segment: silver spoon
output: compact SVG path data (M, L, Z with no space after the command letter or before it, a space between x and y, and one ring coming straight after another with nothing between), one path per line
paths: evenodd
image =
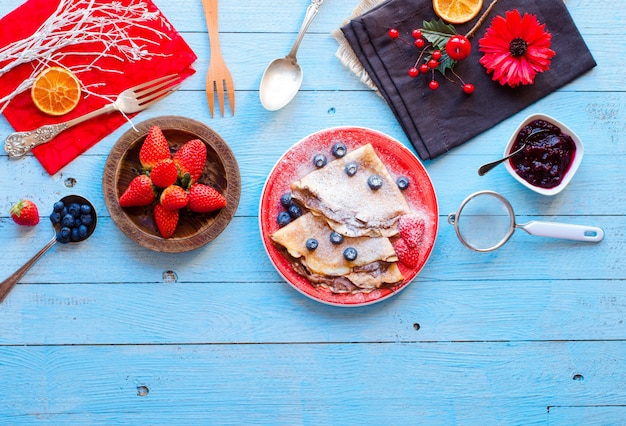
M0 284L0 303L3 301L15 285L36 262L51 248L58 242L64 241L60 236L61 224L53 224L54 234L53 238L38 252L20 268ZM92 221L87 227L87 231L85 235L78 238L70 242L77 243L86 240L95 231L97 220L97 215L92 203L83 197L76 195L69 195L59 200L68 205L74 203L90 205L91 211Z
M521 152L526 147L528 138L542 132L547 132L547 129L540 129L532 132L526 137L521 147L515 151L504 157L498 160L482 165L478 170L478 175L482 176L503 162L515 156Z
M278 110L284 107L292 100L299 90L303 79L303 73L301 67L297 64L296 54L303 37L313 19L316 15L324 0L312 0L307 9L306 14L292 49L286 57L273 60L267 67L262 77L260 87L260 99L264 108L270 111Z

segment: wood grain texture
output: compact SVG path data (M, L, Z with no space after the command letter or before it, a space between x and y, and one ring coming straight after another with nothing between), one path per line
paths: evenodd
M425 424L547 424L552 410L557 406L608 406L620 404L625 396L622 390L613 388L609 383L626 379L623 371L608 375L600 363L624 363L625 342L549 342L541 343L473 342L467 343L427 342L414 343L274 345L260 344L222 345L113 346L7 347L0 352L5 362L0 378L13 384L11 389L3 388L0 392L6 407L0 415L3 422L86 423L91 424L125 422L196 424Z
M626 81L623 70L625 9L622 1L566 0L566 5L598 64L592 71L445 155L424 163L439 198L439 232L431 258L416 279L395 298L353 310L324 305L302 296L281 279L263 249L258 226L259 196L270 170L287 149L310 133L335 126L363 126L383 132L413 149L384 100L364 86L334 57L338 45L330 33L350 14L358 1L325 1L298 50L298 61L305 72L301 91L285 109L270 113L260 106L258 87L268 61L289 52L309 1L220 2L220 44L236 87L237 115L211 118L206 102L205 78L211 52L200 0L154 1L198 55L194 73L175 94L138 115L137 122L168 115L184 116L208 125L224 139L236 158L241 178L241 198L232 222L207 245L185 253L161 253L141 247L120 230L106 208L102 183L107 157L130 125L124 125L52 177L47 174L31 154L16 162L0 151L0 281L9 275L53 236L46 220L55 200L72 193L90 198L99 214L97 231L79 247L56 245L29 271L0 306L0 424L117 424L436 425L622 425L626 416L626 292L626 202L625 179ZM480 178L478 166L501 155L508 138L524 118L537 111L566 122L583 140L586 156L570 185L555 198L538 195L520 185L501 167ZM607 235L600 244L584 244L534 237L518 229L506 246L492 253L474 253L462 247L446 218L469 193L488 188L509 198L520 222L536 219L601 226ZM35 228L17 227L7 212L19 198L30 198L38 204L43 221ZM0 1L1 16L20 5L21 0ZM13 132L11 126L0 116L0 136Z

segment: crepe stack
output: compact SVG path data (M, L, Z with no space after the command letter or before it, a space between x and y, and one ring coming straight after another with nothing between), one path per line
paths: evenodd
M337 159L291 183L292 197L305 207L305 214L270 235L271 239L282 248L296 272L304 276L315 286L323 286L336 293L370 292L379 288L389 287L401 283L404 278L398 267L398 258L389 238L398 234L397 222L402 215L410 213L410 208L404 196L371 145L367 144ZM368 178L373 175L380 176L383 186L373 190L368 183ZM344 250L349 247L355 248L358 254L355 260L347 260L344 256ZM330 240L330 234L334 231L344 236L341 244L333 244ZM312 237L319 243L315 250L307 248L306 241ZM346 172L347 165L356 166L357 173L350 177Z

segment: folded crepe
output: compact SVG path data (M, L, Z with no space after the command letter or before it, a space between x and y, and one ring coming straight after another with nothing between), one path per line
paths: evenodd
M437 78L441 83L436 92L428 89L428 78L410 78L406 72L416 61L420 51L411 44L391 39L388 35L389 28L397 28L404 38L411 40L411 30L422 27L423 22L436 18L431 0L388 0L348 22L340 29L354 54L392 110L420 157L425 160L434 158L467 141L556 90L593 68L596 64L562 0L510 0L498 2L472 40L472 54L456 65L455 71L466 82L474 84L475 92L468 97L457 85L447 81L437 73ZM491 77L479 63L480 55L477 42L484 34L494 17L516 8L522 13L534 14L552 36L551 48L557 53L552 59L550 70L538 75L533 85L511 88L492 81ZM454 27L459 34L467 33L475 21ZM353 69L358 69L351 61L350 54L341 59ZM484 1L484 11L492 1Z
M333 244L330 240L331 229L323 218L310 213L306 213L269 236L276 243L283 248L296 272L304 276L315 286L325 287L336 293L367 292L380 288L392 286L401 282L403 277L397 265L398 258L388 238L380 237L359 237L355 238L345 237L341 244ZM344 250L349 247L357 249L357 258L350 262L343 257ZM311 238L317 239L318 247L312 251L306 247L306 241Z
M351 237L365 236L378 237L391 237L398 233L396 224L399 217L410 212L410 207L394 180L376 153L371 144L366 144L341 158L330 162L323 167L312 172L291 184L292 196L299 201L315 215L323 216L331 228L343 235ZM371 189L368 183L368 178L373 175L379 175L382 180L382 187L376 190ZM357 164L357 172L351 177L346 172L346 166L351 163Z

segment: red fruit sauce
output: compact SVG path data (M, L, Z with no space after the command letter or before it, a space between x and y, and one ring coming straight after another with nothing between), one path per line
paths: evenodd
M509 153L516 151L526 140L526 146L520 154L516 155L509 160L512 167L520 177L535 186L543 188L552 188L558 186L572 164L576 149L575 143L569 135L562 133L559 127L545 120L534 120L521 129Z

